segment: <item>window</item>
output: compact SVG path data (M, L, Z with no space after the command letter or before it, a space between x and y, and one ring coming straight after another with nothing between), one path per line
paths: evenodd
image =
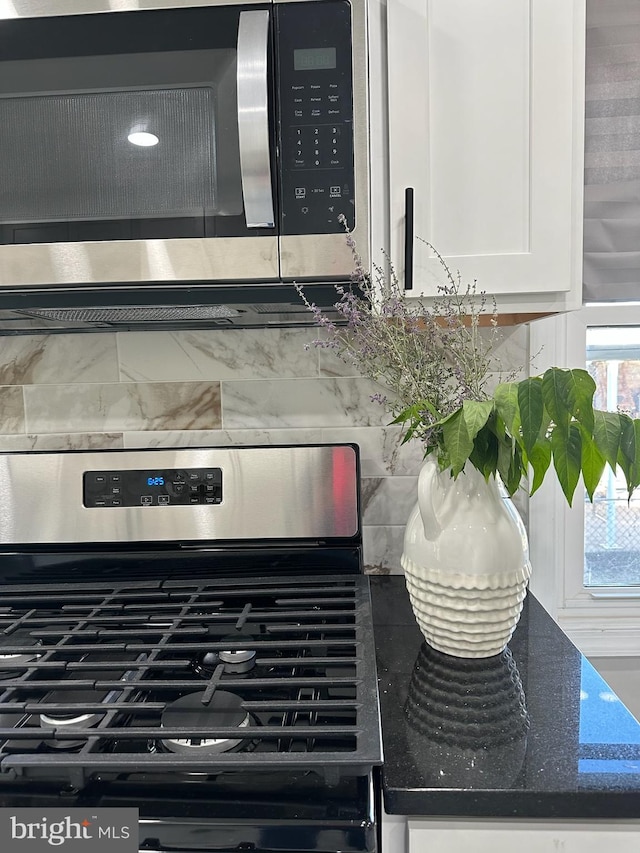
M585 499L585 549L584 584L585 588L640 586L640 494L636 491L629 502L624 478L619 472L616 476L607 465L592 503ZM586 326L586 367L597 384L594 403L597 408L612 411L622 411L635 418L640 417L640 326Z
M640 651L640 491L628 503L624 478L613 476L606 468L591 505L580 483L569 509L555 477L549 476L529 504L529 534L533 570L531 589L584 653L592 655L638 655ZM533 359L532 374L538 374L551 365L587 368L596 381L595 407L616 411L617 407L635 417L640 416L640 305L630 306L588 306L579 311L534 322L530 324L530 352L540 354Z

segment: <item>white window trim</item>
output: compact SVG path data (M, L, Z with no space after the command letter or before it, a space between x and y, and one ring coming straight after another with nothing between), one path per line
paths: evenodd
M580 481L570 509L556 479L551 473L529 503L529 534L532 568L531 590L549 611L581 650L588 655L640 656L640 591L606 588L590 591L583 587L584 557L584 489ZM584 368L586 363L586 330L588 325L640 325L640 305L626 306L587 306L579 311L547 318L530 323L530 351L534 357L531 374L539 374L550 366Z

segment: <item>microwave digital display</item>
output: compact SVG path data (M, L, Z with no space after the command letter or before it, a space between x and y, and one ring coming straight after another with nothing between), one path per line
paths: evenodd
M335 69L337 64L336 59L336 47L323 47L319 48L294 49L294 70L298 71L311 70Z

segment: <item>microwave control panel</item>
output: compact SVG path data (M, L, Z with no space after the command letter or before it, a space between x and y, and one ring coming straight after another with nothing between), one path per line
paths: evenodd
M92 508L121 507L158 507L196 505L213 505L222 503L222 470L218 468L192 469L132 470L86 471L83 476L83 502L85 507Z
M353 97L351 43L351 11L348 2L285 4L276 8L277 20L279 115L279 136L282 168L281 175L282 234L338 233L344 230L337 218L343 213L350 229L354 226L354 178Z

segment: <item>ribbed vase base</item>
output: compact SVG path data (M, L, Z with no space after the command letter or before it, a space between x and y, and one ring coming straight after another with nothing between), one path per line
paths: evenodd
M446 574L420 566L403 553L401 562L414 615L424 637L431 647L451 656L466 658L485 658L500 654L504 650L512 636L520 616L531 570L528 564L518 570L479 575L460 573ZM482 594L475 597L474 591Z

